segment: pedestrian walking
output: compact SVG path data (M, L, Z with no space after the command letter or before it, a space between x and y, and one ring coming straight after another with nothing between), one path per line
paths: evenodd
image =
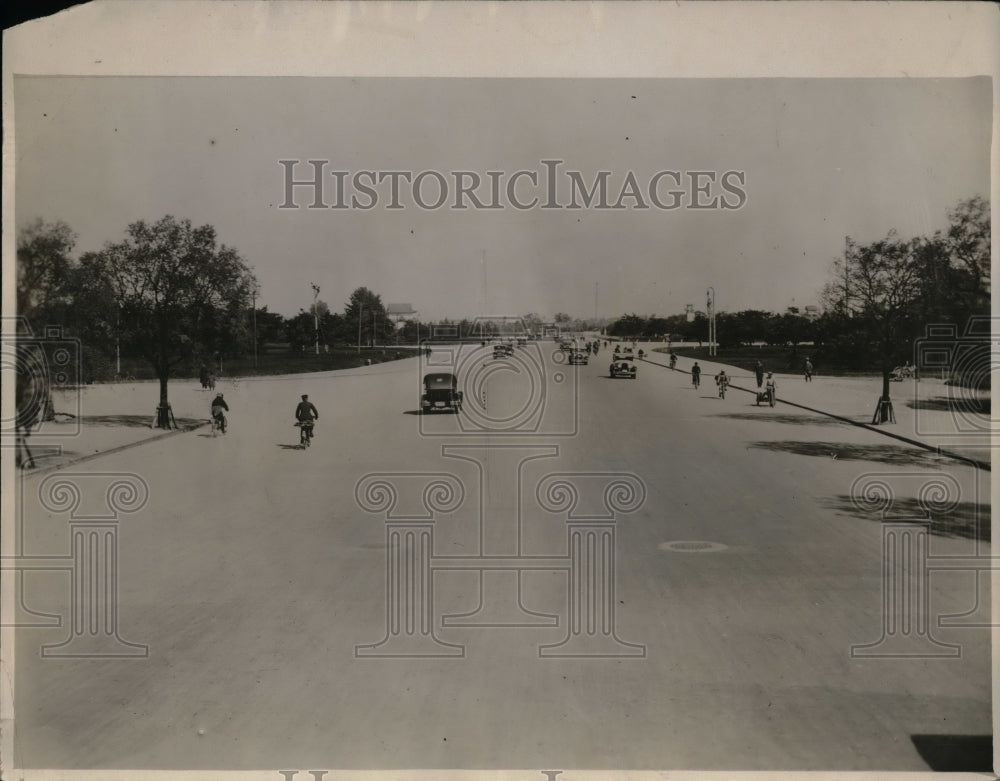
M808 356L805 361L805 374L804 378L806 382L810 382L812 378L813 370L813 365Z
M764 376L765 373L763 364L758 360L756 363L754 370L756 379L757 387L760 388L763 386Z

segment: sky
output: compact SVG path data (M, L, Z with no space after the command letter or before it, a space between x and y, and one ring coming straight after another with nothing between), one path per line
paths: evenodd
M262 283L259 304L287 316L311 305L313 282L333 311L341 310L353 289L364 284L390 303L410 303L423 319L568 313L573 317L682 314L687 303L703 310L707 287L713 287L719 311L814 305L847 236L869 242L894 229L904 236L927 235L946 226L948 210L967 197L989 195L990 81L981 79L579 79L104 77L16 77L14 90L16 222L63 220L77 233L76 255L122 239L128 223L171 215L215 227L220 241L239 250ZM347 171L345 197L371 201L351 184L356 171L440 171L449 187L448 202L440 209L418 207L409 184L401 182L400 209L390 209L390 182L378 184L375 208L313 209L310 189L295 188L296 208L278 208L287 200L282 160L298 160L296 179L312 178L308 160L325 160L324 202L336 201L332 171ZM625 197L622 209L540 209L548 197L544 160L560 160L554 202L566 205L571 199L567 171L576 171L589 189L600 171L607 171L608 201L614 203L631 172L648 209ZM454 171L479 174L479 201L491 201L489 171L503 183L499 209L454 209ZM660 171L678 171L684 192L680 209L658 209L648 198L649 181ZM536 207L517 210L507 198L507 181L518 170L538 172L538 188L522 177L513 195L523 202L540 197ZM715 172L705 196L690 193L693 171ZM735 183L746 199L720 188L727 171L741 172ZM436 201L436 179L425 175L422 199ZM687 209L696 198L740 207ZM660 178L659 198L666 204L675 181Z

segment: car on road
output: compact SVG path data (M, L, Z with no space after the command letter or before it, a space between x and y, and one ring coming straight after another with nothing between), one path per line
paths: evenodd
M457 414L461 410L463 398L463 392L458 389L458 378L455 374L438 372L425 375L423 381L424 391L421 398L421 412L425 413L433 411L453 411Z
M613 379L621 377L635 379L637 374L636 366L631 361L625 360L614 360L610 366L610 375Z
M514 355L514 350L513 346L507 343L502 343L494 346L493 351L493 356L495 359Z
M621 351L615 355L616 360L635 360L634 350L630 347L622 347Z
M583 350L578 349L574 349L569 353L568 364L573 365L578 364L583 365L587 365L589 361L587 353Z

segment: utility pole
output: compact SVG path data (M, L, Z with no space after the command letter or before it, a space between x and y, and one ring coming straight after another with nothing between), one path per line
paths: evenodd
M715 294L714 287L709 287L707 293L707 304L709 327L709 355L714 357L717 353L716 346L716 329L715 304Z
M363 302L359 302L358 325L358 332L357 351L360 355L361 337L362 326L363 306Z
M850 317L849 300L849 261L850 237L845 236L845 244L844 269L845 277L844 300L844 311L846 316Z
M315 354L319 356L319 338L318 315L317 303L320 290L319 286L313 283L311 286L314 293L314 302L313 306L314 320Z
M255 302L258 291L256 285L251 288L252 306L252 317L253 339L254 363L255 370L258 367L258 346L257 337L256 314L256 306Z

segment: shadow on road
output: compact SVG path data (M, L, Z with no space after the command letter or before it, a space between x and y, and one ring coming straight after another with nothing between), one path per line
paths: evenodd
M972 502L961 502L942 516L932 516L928 519L931 533L943 537L958 538L990 542L991 537L990 522L991 506ZM878 522L882 520L881 515L858 508L849 495L840 495L832 497L825 497L818 500L821 505L842 515ZM891 515L916 519L927 516L927 512L916 498L893 499Z
M923 399L910 399L906 400L906 406L911 409L969 414L982 414L989 415L991 411L991 402L989 397L960 397L939 396Z
M305 446L300 444L296 444L292 445L278 443L278 447L286 450L290 449L297 450L304 450Z
M761 412L756 414L750 413L721 413L715 416L740 420L750 420L754 421L794 425L839 426L847 425L846 422L833 418L800 414L774 413ZM857 422L869 422L860 420Z
M150 428L155 416L151 415L90 415L80 416L78 420L82 425L126 427L131 428ZM203 423L205 419L176 418L177 429L193 428Z
M991 735L938 735L916 734L911 736L912 744L933 772L992 773L992 756L993 744Z
M869 461L898 466L910 466L939 467L941 463L940 457L932 453L915 448L887 444L879 445L848 444L836 442L816 442L789 440L781 441L762 441L751 443L747 447L806 456L823 457L851 461Z

